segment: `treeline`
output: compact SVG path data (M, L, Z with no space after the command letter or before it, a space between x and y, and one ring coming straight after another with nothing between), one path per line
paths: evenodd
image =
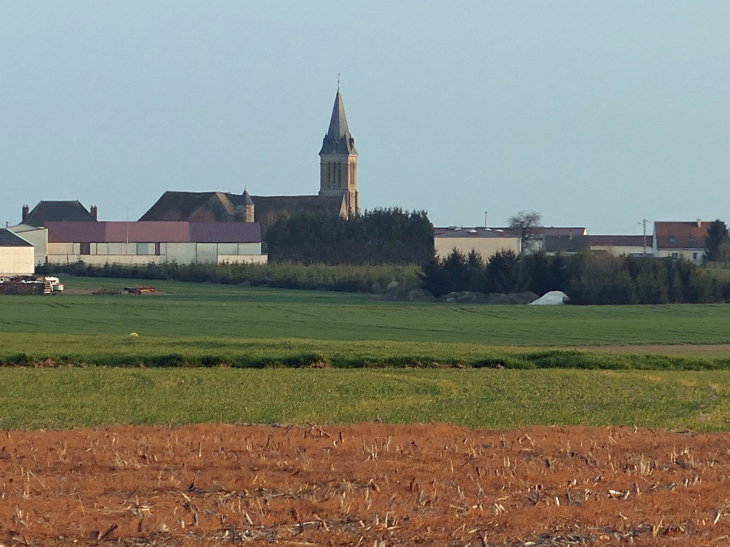
M206 263L183 265L175 263L153 264L142 266L132 266L116 264L106 264L102 266L89 266L80 261L66 265L43 265L36 268L36 275L53 275L64 274L77 276L181 281L239 285L266 286L278 288L324 290L349 292L384 293L392 283L414 287L418 285L417 267L409 265L382 265L374 266L324 265L320 264L308 266L287 262L271 263L258 265L244 264L210 264Z
M664 259L637 257L615 257L603 254L586 253L570 256L557 255L551 256L541 253L516 256L513 252L498 252L485 263L478 254L472 252L467 256L455 251L443 260L431 259L423 268L420 278L422 287L437 297L453 292L467 291L489 293L512 293L528 291L541 295L552 290L564 291L574 304L641 304L730 302L730 282L724 283L685 260Z
M265 236L269 259L273 262L285 261L306 264L327 264L331 265L348 264L356 265L393 264L423 264L434 253L433 227L425 212L410 212L394 208L390 209L376 209L346 220L338 215L322 213L305 213L280 218L269 227Z

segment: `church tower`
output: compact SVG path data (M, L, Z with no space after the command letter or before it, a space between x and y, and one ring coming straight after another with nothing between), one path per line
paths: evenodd
M341 94L338 86L337 92L328 131L324 138L322 147L319 153L321 170L319 196L344 196L347 210L349 216L357 215L359 211L359 202L357 186L357 153L348 126Z

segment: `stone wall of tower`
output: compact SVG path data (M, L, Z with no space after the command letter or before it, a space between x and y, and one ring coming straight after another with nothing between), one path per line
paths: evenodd
M350 154L348 155L321 155L320 170L321 174L320 179L320 196L345 196L347 203L348 215L354 215L359 212L359 208L357 186L357 154Z
M254 204L245 204L244 222L248 223L252 223L254 222L255 214Z

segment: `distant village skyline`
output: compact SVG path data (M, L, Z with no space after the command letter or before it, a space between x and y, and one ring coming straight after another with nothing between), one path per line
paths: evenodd
M5 6L0 23L1 68L8 84L0 89L4 123L0 124L0 177L5 191L0 206L0 220L13 224L20 220L20 206L46 200L76 200L98 206L102 217L115 220L137 219L164 191L250 193L263 196L316 193L321 172L317 155L340 73L351 128L358 144L360 209L396 206L427 211L435 226L474 226L501 225L518 210L539 210L546 226L586 226L590 233L641 234L643 221L708 221L726 217L724 206L730 199L726 177L730 169L730 108L723 94L730 79L730 40L722 23L730 18L730 5L715 2L699 5L616 2L609 5L576 6L558 3L511 6L471 2L442 8L405 3L340 6L336 11L326 2L279 6L226 3L209 6L132 2L119 7L71 2L61 6L41 2L42 9L21 5Z

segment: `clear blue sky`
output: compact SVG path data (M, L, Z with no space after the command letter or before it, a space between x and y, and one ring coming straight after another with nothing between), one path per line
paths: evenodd
M488 210L490 225L499 225L520 209L541 211L545 225L586 225L592 233L641 233L640 220L730 219L730 31L730 2L614 1L607 2L345 1L188 2L174 1L66 2L5 2L0 5L0 222L18 223L23 202L33 206L41 199L79 199L85 206L98 205L101 220L137 219L166 190L250 192L255 195L312 194L318 192L318 152L329 120L338 74L342 72L342 90L349 123L359 152L359 186L362 207L396 206L427 210L435 225L481 225Z

